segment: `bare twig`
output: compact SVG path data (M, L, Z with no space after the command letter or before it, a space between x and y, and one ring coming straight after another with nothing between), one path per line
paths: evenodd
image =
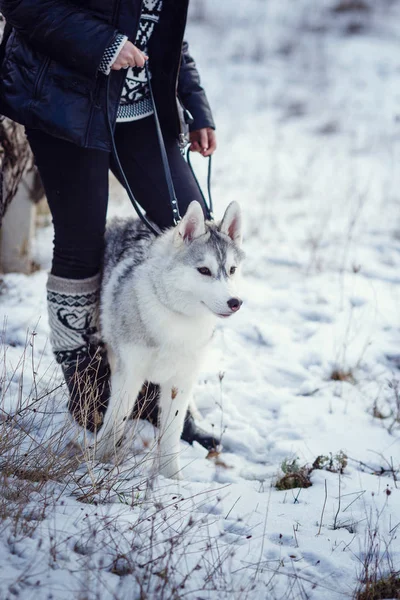
M327 481L325 478L324 484L325 490L325 494L323 506L322 510L321 515L320 521L319 528L317 535L320 535L322 526L324 513L326 505L327 499Z

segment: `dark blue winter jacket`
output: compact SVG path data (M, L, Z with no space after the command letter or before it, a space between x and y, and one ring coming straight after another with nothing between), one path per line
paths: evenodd
M110 141L106 117L106 88L107 76L101 74L98 69L105 50L119 31L134 42L139 21L142 2L138 0L0 0L0 8L12 30L5 47L5 53L0 73L0 111L10 118L30 128L35 128L85 147L110 151ZM177 91L181 101L194 117L191 130L214 126L211 111L194 63L188 52L188 46L183 40L189 0L164 0L160 21L151 39L149 50L153 89L162 126L171 130L178 136L181 127L176 104ZM109 115L112 125L115 120L126 69L110 73Z

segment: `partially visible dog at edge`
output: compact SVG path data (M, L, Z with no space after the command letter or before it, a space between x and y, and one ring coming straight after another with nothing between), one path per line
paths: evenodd
M244 257L241 247L241 212L237 201L228 206L220 223L205 220L199 203L193 200L179 224L156 237L137 219L124 220L115 219L107 229L100 313L102 335L110 357L111 373L111 398L104 422L96 440L96 457L103 461L116 453L118 443L124 434L125 426L144 381L158 383L160 387L159 408L159 431L155 461L155 469L168 478L182 479L179 458L180 440L186 412L191 399L191 393L218 318L228 318L239 310L242 303L236 288L240 265Z

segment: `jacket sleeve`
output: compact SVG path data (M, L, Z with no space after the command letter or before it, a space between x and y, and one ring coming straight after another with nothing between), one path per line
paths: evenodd
M4 15L8 23L37 50L42 52L52 59L65 65L90 77L95 77L104 53L106 49L116 36L118 32L113 26L97 18L87 11L82 10L75 4L66 0L0 0L0 10Z
M182 48L182 58L178 81L178 94L184 106L191 114L194 120L190 125L190 131L194 131L202 128L209 127L215 129L215 126L210 106L207 99L205 92L200 83L200 77L194 60L189 53L188 43L184 41Z
M102 59L100 63L99 69L103 74L108 75L110 74L112 65L113 65L122 49L128 39L128 37L120 33L119 33L114 40L106 49L103 55Z

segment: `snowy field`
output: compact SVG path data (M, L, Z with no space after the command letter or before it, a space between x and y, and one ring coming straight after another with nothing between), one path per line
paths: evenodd
M400 1L350 2L357 10L344 10L349 3L330 0L249 0L245 2L199 0L193 2L187 37L196 58L217 120L219 148L214 161L214 197L218 216L232 199L241 202L245 219L245 302L239 314L218 326L208 358L194 394L205 427L222 436L223 453L207 459L205 449L181 443L184 481L177 483L161 478L148 483L146 450L154 441L154 429L147 423L137 425L134 448L126 448L127 459L116 468L92 464L91 456L77 457L64 451L70 433L63 430L66 395L48 343L45 285L51 254L51 227L38 229L35 258L43 268L29 276L10 274L2 278L0 308L4 320L2 354L2 490L0 494L0 600L166 600L191 599L312 600L352 598L367 567L383 575L400 569L400 182ZM133 212L124 194L113 182L110 215ZM204 165L200 156L195 162L202 177Z

